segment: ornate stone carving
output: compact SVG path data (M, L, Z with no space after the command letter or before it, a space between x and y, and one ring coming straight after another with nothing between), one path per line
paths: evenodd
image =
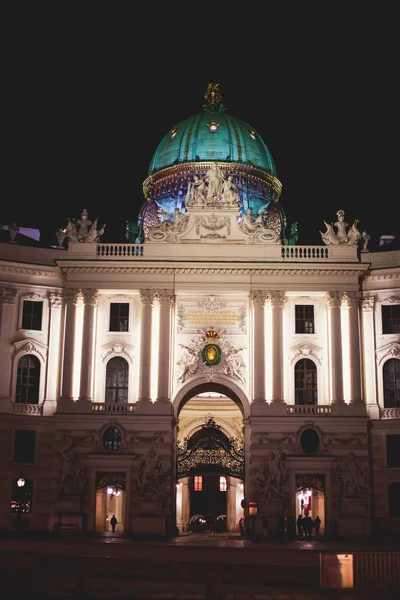
M359 220L355 219L352 226L348 229L348 224L344 220L344 216L345 214L343 210L338 210L337 214L338 220L334 225L324 221L327 230L324 233L320 232L323 242L327 245L356 245L361 238L361 235L357 227ZM333 230L335 225L337 231Z
M57 452L60 459L60 472L59 495L63 497L81 496L84 490L86 483L86 479L84 469L82 464L72 449L75 442L74 438L70 435L66 435L64 440Z
M99 291L94 289L87 288L82 290L81 290L83 295L84 303L87 304L91 304L95 306L99 305L98 304L99 296Z
M12 288L0 288L0 302L2 302L6 304L15 304L17 296L17 290Z
M161 461L160 456L154 448L150 448L146 454L135 458L133 462L137 487L139 493L139 497L144 498L155 498L164 501L168 492L167 482L170 477L170 468Z
M202 238L209 236L200 235L200 228L203 228L214 233L219 230L226 228L226 235L221 235L219 234L214 237L219 237L224 238L230 235L230 220L228 216L220 216L213 214L206 216L197 216L195 222L196 230L196 234Z
M115 343L107 344L107 348L103 350L104 353L102 357L102 361L106 363L112 355L123 355L128 358L131 363L133 363L133 358L131 352L134 347L130 345L124 344L120 342L113 342Z
M21 294L21 299L37 300L42 301L44 300L44 296L36 293L34 292L29 292L27 293Z
M317 363L321 365L322 361L318 354L322 350L321 348L309 343L304 343L297 346L291 349L294 353L290 361L292 365L295 362L300 358L308 358L312 357Z
M23 354L37 354L41 358L44 363L47 357L47 350L43 345L41 351L38 347L38 344L32 340L29 340L24 344L24 340L15 344L16 349L16 356ZM19 345L22 343L23 345ZM18 348L17 346L16 344L18 344Z
M271 291L268 295L267 302L273 307L283 308L287 300L285 296L285 292L277 291Z
M140 299L143 305L152 305L155 294L154 290L146 289L141 289L140 292Z
M373 312L375 304L375 298L371 296L370 297L362 298L361 303L362 310L365 312Z
M287 479L288 475L285 462L286 462L285 454L278 450L271 450L265 460L263 465L259 469L258 473L253 481L253 486L259 493L263 497L268 499L281 498L286 498L286 495L282 492L282 488Z
M369 487L366 482L366 474L356 455L352 451L341 461L338 459L339 466L337 472L337 483L343 498L356 498L369 493Z
M165 290L156 290L155 295L160 305L166 305L170 307L173 305L174 299L174 294L173 290L163 289Z
M65 299L62 294L54 293L49 293L49 299L50 305L52 309L62 308L62 307L64 303Z
M342 304L345 308L358 307L359 303L359 296L358 292L344 292L342 296Z
M328 308L329 309L340 307L341 307L342 297L342 293L337 291L331 291L326 293L326 300Z
M77 304L80 300L82 295L80 290L78 289L68 288L63 291L63 295L65 299L66 302L71 302Z
M268 292L261 290L252 290L250 293L250 299L253 305L259 305L264 306L267 298L268 298L269 294Z
M390 346L385 353L379 359L378 365L381 365L381 363L389 358L400 358L400 345L394 343L390 345Z

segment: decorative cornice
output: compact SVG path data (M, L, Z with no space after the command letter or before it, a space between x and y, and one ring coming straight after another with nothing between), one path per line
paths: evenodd
M353 269L336 269L304 268L296 269L291 267L285 268L257 268L205 267L178 267L174 268L168 267L150 267L146 268L138 267L110 267L105 265L100 267L63 267L69 273L104 274L137 275L171 275L175 274L184 275L196 274L201 275L224 275L228 276L237 275L251 275L272 276L276 275L295 276L332 276L336 277L341 276L359 276L361 271Z
M43 301L45 297L43 296L45 295L41 295L34 292L28 292L21 294L21 299L36 300Z
M1 265L0 268L0 273L14 274L19 275L25 275L42 277L55 278L60 278L62 275L62 270L58 267L49 267L49 270L39 269L35 265L35 268L31 268L27 265L24 267L13 267Z

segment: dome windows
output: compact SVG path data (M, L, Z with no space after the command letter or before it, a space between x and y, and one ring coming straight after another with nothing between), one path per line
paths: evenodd
M250 137L254 140L256 140L256 138L255 131L251 129L250 128L249 133Z
M170 139L173 139L176 135L178 131L178 128L174 128L174 130L173 128L170 135Z

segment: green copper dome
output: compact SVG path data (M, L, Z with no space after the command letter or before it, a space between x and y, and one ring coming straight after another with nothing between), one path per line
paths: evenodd
M218 86L210 84L205 95L206 102L201 113L183 120L166 133L157 147L150 164L148 175L152 175L162 169L176 165L197 161L201 162L216 161L227 163L232 162L245 165L249 165L263 170L273 177L276 177L276 169L271 155L265 143L255 130L248 123L227 114L221 100Z

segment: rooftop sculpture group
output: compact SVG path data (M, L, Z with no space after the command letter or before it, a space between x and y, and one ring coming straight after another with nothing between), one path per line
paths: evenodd
M58 245L58 247L63 247L65 237L71 242L77 242L86 243L99 242L101 237L104 233L106 225L105 223L101 229L97 229L98 217L93 222L88 219L88 212L86 208L84 208L81 213L81 217L77 220L73 219L68 219L67 225L64 229L60 229L56 234Z

